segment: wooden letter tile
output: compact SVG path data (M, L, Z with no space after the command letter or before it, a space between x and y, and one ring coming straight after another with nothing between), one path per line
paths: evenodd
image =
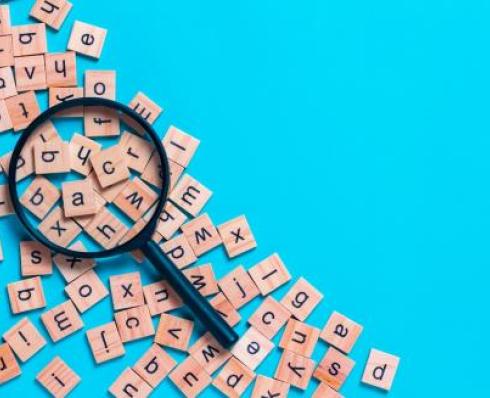
M121 137L120 144L119 144L125 154L129 168L134 170L140 173L144 172L145 168L149 161L153 151L153 145L148 140L144 139L139 136L126 131Z
M255 378L255 373L244 365L234 357L231 357L213 381L213 385L226 396L230 398L237 398L242 395Z
M207 386L211 384L212 380L211 378L196 360L191 355L182 362L171 372L169 377L181 392L188 398L193 398L198 396Z
M4 184L0 185L0 217L15 213L14 212L12 206L9 192L7 184Z
M316 328L291 318L288 323L279 344L281 348L306 357L311 357L319 337L320 330Z
M4 333L3 337L21 361L25 362L38 352L46 345L46 341L31 321L27 318L24 318L6 332Z
M171 201L167 201L162 212L159 217L159 220L157 224L156 231L162 235L164 239L169 240L183 224L187 218L183 212L178 209Z
M98 59L100 57L106 36L107 30L96 26L87 24L80 21L75 21L72 30L68 45L68 49L87 56Z
M14 64L13 48L12 37L11 35L7 35L3 36L0 36L0 67L13 66ZM0 24L1 26L1 21Z
M66 18L72 7L72 4L66 0L36 0L31 10L29 15L34 18L41 22L43 22L47 25L58 31Z
M34 146L34 165L36 174L45 174L66 173L70 171L70 157L69 144L63 141L52 140L46 143L39 143Z
M84 179L86 180L81 180L65 182L62 183L62 192L64 213L65 217L74 217L95 214L97 210L96 195L90 180Z
M86 334L94 359L97 364L103 363L112 359L125 355L125 350L118 331L115 322L112 322L93 328L87 331Z
M37 241L20 241L20 248L21 272L23 277L43 275L48 275L52 274L52 257L49 249Z
M87 258L74 257L70 256L66 256L62 254L58 254L52 259L60 272L67 283L69 283L76 279L95 266L95 260ZM70 249L81 252L86 251L85 247L81 242L77 242L70 246Z
M185 211L193 216L197 216L212 195L211 191L192 177L186 174L179 181L170 195L170 199L178 206Z
M109 293L107 289L94 270L89 270L65 287L65 291L77 308L80 313L83 313L105 298Z
M37 176L25 191L20 199L21 204L38 218L43 219L60 197L60 193L58 188L46 178L41 176Z
M72 137L70 143L70 164L72 169L76 171L85 176L89 174L92 168L90 160L92 156L100 152L102 145L89 138L76 133Z
M289 391L289 384L286 382L282 382L282 381L260 375L258 375L255 384L252 394L252 398L262 398L266 397L283 398L287 398Z
M152 389L136 372L127 367L114 383L110 387L109 391L114 397L119 398L146 398L152 393Z
M92 237L99 244L106 249L115 247L118 243L128 231L128 228L106 208L104 206L88 225L84 227L86 233Z
M162 141L168 157L170 159L176 163L184 167L188 166L200 142L199 140L171 125Z
M218 293L219 291L218 285L211 264L206 264L201 266L184 270L183 273L196 289L205 297Z
M208 332L201 337L188 349L189 353L205 370L210 375L213 373L231 357L231 353L220 345L212 335Z
M83 322L72 302L69 300L40 315L41 319L49 334L54 343L70 335L83 328Z
M17 90L13 72L11 67L2 67L0 70L0 98L3 99L9 98L17 95Z
M12 129L12 124L5 101L0 99L0 133ZM1 37L0 35L0 39L1 41ZM0 52L0 56L1 58L1 54Z
M271 296L267 296L248 321L249 324L254 327L267 338L272 339L286 323L290 317L290 313L278 302Z
M10 10L9 5L0 5L0 35L7 35L11 33L11 27Z
M141 277L139 272L133 272L124 274L112 276L110 278L110 286L114 310L118 310L141 306L145 304L144 299Z
M71 51L60 53L51 53L45 54L46 80L48 87L72 87L77 85L76 54Z
M17 57L21 56L42 54L47 52L47 45L45 24L41 23L34 23L36 24L21 25L12 27L13 45L14 56Z
M65 218L60 207L55 207L39 225L38 228L50 241L60 246L66 247L80 234L81 230L77 223L68 218Z
M95 219L100 212L106 213L107 210L105 208L106 202L101 196L95 189L94 184L94 180L89 178L84 179L86 180L78 181L84 183L84 185L92 185L92 191L89 190L89 196L92 197L93 195L93 205L94 207L93 214L82 215L78 216L73 216L72 218L80 227L85 228ZM77 199L77 195L75 195L75 199Z
M176 365L177 363L164 349L155 344L153 344L138 361L133 367L133 370L152 387L155 388L161 383Z
M84 132L87 137L97 137L118 136L120 133L120 121L119 114L115 111L106 107L86 106L84 109Z
M129 181L127 179L114 184L108 187L103 188L100 184L98 179L94 171L93 171L86 177L92 181L95 191L100 194L100 195L106 202L111 203L117 196L120 192L126 185Z
M162 108L141 92L138 92L129 104L129 107L142 116L142 118L149 122L151 124L153 124L162 112Z
M257 287L250 276L244 268L243 266L238 266L219 281L219 286L221 290L236 309L238 309L259 295L260 293Z
M182 307L183 303L182 299L177 294L168 282L163 280L144 286L143 290L146 302L150 311L151 316L156 316L174 309Z
M32 90L6 99L5 102L14 131L24 130L40 113L40 108L35 94Z
M144 305L142 306L128 309L121 311L115 313L114 317L122 342L128 342L144 338L155 334L155 331L149 311L148 306Z
M49 107L56 105L65 101L83 97L83 87L49 87ZM56 113L56 117L83 117L83 107L77 107L67 110Z
M84 93L85 97L99 97L114 100L116 99L116 70L85 70Z
M31 55L33 56L16 57L14 64L16 85L17 91L22 92L32 90L44 90L47 88L45 64L43 55Z
M232 327L236 325L240 322L241 318L240 314L236 310L225 296L223 293L218 293L209 301L212 306L228 324Z
M167 314L162 314L155 337L155 341L157 344L173 348L177 350L186 351L191 337L194 326L194 322L189 320Z
M123 153L117 145L92 155L91 162L95 173L102 188L108 187L118 182L129 179L129 171Z
M138 177L134 177L124 188L115 199L113 203L118 207L130 218L135 222L139 219L151 208L158 198L159 195L154 191L140 179Z
M264 360L274 347L274 343L265 337L251 326L234 346L232 350L232 354L251 370L255 370Z
M163 251L174 264L180 269L182 269L193 263L197 261L197 259L189 243L183 234L177 236L169 241L163 242L160 246Z
M399 357L375 349L371 349L364 371L362 378L362 382L381 389L388 391L390 390L396 374L400 359Z
M282 355L274 377L279 380L286 382L302 390L306 390L311 379L314 370L315 364L313 360L291 352L289 351L284 351Z
M296 318L301 321L304 321L319 303L323 299L323 295L302 277L291 288L281 300L281 304Z
M240 216L218 226L218 231L225 247L227 253L230 258L233 258L237 256L253 249L257 246L255 239L245 216Z
M60 357L56 357L37 375L36 379L53 397L62 398L66 396L80 383L81 379Z
M362 332L363 327L357 323L341 314L337 312L333 312L322 331L320 337L322 339L332 346L347 354L351 352L353 346Z
M30 278L8 284L7 287L11 310L13 314L18 314L24 312L46 307L46 302L42 286L40 277L33 277L35 278Z
M291 280L291 276L278 254L273 254L253 267L248 271L250 275L264 297L265 296Z
M197 257L201 256L221 244L221 239L217 231L208 214L205 214L193 219L185 224L181 227L184 235L188 241Z
M320 383L317 388L314 392L312 396L312 398L343 398L343 396L339 393L331 388L327 385L323 383Z
M349 375L356 362L351 359L334 348L330 347L312 376L334 389L339 390Z
M8 344L0 344L0 385L4 384L21 374L21 370L15 357L11 349Z

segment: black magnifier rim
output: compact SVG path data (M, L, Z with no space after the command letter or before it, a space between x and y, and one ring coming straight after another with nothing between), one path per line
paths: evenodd
M67 256L81 258L101 258L114 256L141 247L150 240L154 232L156 225L167 199L170 183L170 175L168 158L165 150L154 128L139 114L129 107L118 102L103 98L91 97L85 97L65 101L49 108L38 116L22 133L13 150L9 166L8 179L8 185L13 209L21 223L32 237L54 252L63 254ZM98 106L110 108L121 112L139 124L152 139L160 159L163 178L159 198L154 213L142 230L131 239L123 244L115 247L94 252L79 252L54 244L29 222L26 215L26 210L20 202L16 186L17 160L25 144L35 130L57 113L79 106Z

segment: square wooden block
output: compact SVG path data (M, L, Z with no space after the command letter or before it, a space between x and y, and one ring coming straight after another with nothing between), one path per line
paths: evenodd
M139 307L131 308L121 311L115 313L114 317L121 339L124 343L144 338L155 334L155 332L148 306L144 305Z
M13 214L14 212L11 202L10 196L7 184L4 184L0 185L0 217L7 216L5 215Z
M186 351L191 337L194 326L194 322L186 319L166 314L162 314L159 323L155 337L155 342L160 345L173 348L177 350Z
M46 306L46 302L40 277L34 277L7 284L7 287L11 310L13 314L17 314L42 308Z
M129 178L129 172L124 155L118 145L116 145L92 155L91 161L94 171L101 186L104 188L108 187L118 182L126 180Z
M162 348L155 344L154 343L137 362L132 369L152 387L155 388L165 379L170 372L178 363Z
M185 174L179 181L171 193L169 197L173 202L183 210L195 217L199 214L212 195L212 191L207 188L189 175Z
M188 166L201 141L171 125L162 141L164 147L166 151L168 158L178 164L184 167Z
M145 286L144 285L143 290L146 302L150 311L151 316L156 316L183 306L183 302L169 283L165 279Z
M49 87L49 107L52 107L60 103L70 100L83 97L83 87ZM75 107L65 111L61 111L56 113L56 117L81 117L84 115L83 111L83 107Z
M89 174L92 168L92 166L90 161L92 156L100 152L102 145L93 140L77 133L72 136L70 143L70 164L72 169L85 176Z
M6 99L5 102L14 131L19 131L25 129L40 113L40 108L35 94L32 90Z
M4 333L3 337L21 361L25 362L28 360L43 348L47 344L46 341L39 331L27 317L22 319L16 324Z
M209 301L211 305L220 315L227 323L228 325L232 327L236 325L240 322L241 318L240 314L238 312L228 300L223 293L218 293Z
M275 398L287 398L289 391L289 383L285 382L264 376L258 375L256 379L255 385L252 394L252 398L274 397Z
M174 264L180 269L182 269L192 264L197 261L197 259L189 243L183 234L177 236L172 239L162 243L160 246L163 251Z
M0 362L2 365L0 368L0 385L4 384L13 379L21 374L21 370L15 357L9 345L5 343L6 344L0 344Z
M68 49L89 57L98 59L101 55L107 32L107 30L102 28L79 21L75 21L73 25L68 44Z
M313 393L312 398L343 398L343 396L339 393L327 385L323 383L320 383Z
M71 282L82 275L89 270L95 267L96 264L94 259L77 257L78 256L67 256L62 254L58 254L52 258L58 269L67 283ZM70 246L70 249L81 252L86 251L85 247L82 242L77 242Z
M82 215L78 216L73 216L72 219L75 222L82 228L86 228L98 217L99 213L102 213L110 219L111 218L109 213L105 206L106 206L106 202L101 196L95 189L93 179L86 178L82 181L88 184L89 182L92 186L92 193L89 195L94 197L94 206L95 210L94 210L93 214Z
M95 305L110 294L104 284L94 270L89 270L65 287L65 291L77 308L80 313L83 313Z
M104 248L108 249L116 246L123 237L128 232L128 228L106 208L104 207L99 210L97 214L84 228L85 232Z
M52 140L60 141L62 140L54 124L51 120L47 120L39 125L32 133L30 137L28 138L27 143L32 147L40 143L44 143L48 142Z
M99 97L114 100L116 100L116 70L85 70L84 89L84 93L85 97Z
M269 339L272 339L290 318L290 313L278 302L271 296L268 296L251 316L248 321L248 323Z
M72 4L66 0L36 0L31 10L29 15L34 18L41 22L43 22L50 27L58 31L65 20L72 7Z
M6 35L4 36L0 36L0 67L12 66L14 65L13 44L11 35ZM0 24L1 26L1 21Z
M46 178L42 176L36 176L34 179L24 192L20 199L21 204L38 218L43 219L52 207L53 207L60 197L60 193L58 188Z
M184 235L193 249L195 255L198 257L206 253L221 244L221 239L212 221L207 213L200 216L189 221L181 227Z
M111 395L117 398L145 398L149 396L152 392L152 388L133 370L127 367L123 372L111 386L110 385L109 391Z
M41 319L51 338L55 343L65 338L83 328L84 324L73 303L69 300L61 304L42 314Z
M16 87L19 92L22 92L32 90L45 90L47 86L45 64L43 55L32 55L30 56L16 57L14 64Z
M362 382L387 391L391 390L392 386L399 364L400 358L391 354L374 349L371 349L362 377Z
M181 211L171 201L167 201L161 214L160 214L156 229L156 231L162 235L164 239L168 240L172 238L179 228L183 225L187 218L185 214Z
M289 320L280 342L279 346L284 349L306 357L311 357L319 338L320 330L316 328L291 318Z
M77 79L76 56L74 52L68 51L69 52L55 53L48 53L44 55L45 59L46 76L46 80L48 87L72 87L77 85Z
M118 112L107 107L99 106L84 106L84 134L88 137L111 137L120 135L120 118Z
M113 203L127 215L131 220L136 221L142 217L153 205L158 199L159 195L154 191L140 179L138 177L134 177L123 189L115 199Z
M8 113L8 110L5 101L0 99L0 133L12 129L12 122ZM0 39L1 41L1 37L0 35ZM1 57L1 52L0 55Z
M98 364L103 363L115 358L125 355L125 350L118 331L115 322L111 322L91 329L86 332L87 339L96 363Z
M335 311L334 311L328 320L319 337L332 346L347 354L351 352L353 346L359 337L363 329L361 325L341 314Z
M6 35L11 34L11 26L10 9L9 5L0 5L0 35Z
M69 144L63 141L52 140L46 143L41 143L34 146L34 165L36 174L47 174L66 173L70 171L70 157Z
M349 375L355 365L355 361L354 361L334 348L330 347L327 351L313 375L314 377L334 389L339 390Z
M244 268L243 266L239 266L230 272L219 281L219 286L221 290L236 309L239 309L259 295L260 293L257 287L250 276Z
M112 276L109 279L114 310L118 310L141 306L145 304L145 302L141 280L141 276L139 272L134 272Z
M211 384L212 380L211 378L197 361L191 356L189 356L182 362L170 373L169 377L172 381L182 393L184 395L188 398L193 398L198 396L207 386Z
M79 180L63 182L62 185L63 208L65 217L75 217L95 214L97 210L96 195L92 184L90 180L84 179L86 180Z
M12 27L13 46L14 56L17 57L21 56L43 54L47 52L46 25L42 23L36 23L34 24L20 25Z
M64 217L63 212L59 206L53 209L44 219L39 225L38 228L45 236L48 239L52 242L60 246L66 247L81 233L81 228L71 219Z
M37 241L20 241L20 248L21 273L23 277L43 275L48 275L52 274L52 257L49 249Z
M275 378L284 382L286 382L302 390L306 390L308 386L315 368L315 363L312 359L287 351L283 351L280 361L276 369Z
M53 397L62 398L66 396L80 383L81 379L60 357L56 357L37 375L36 379Z
M163 109L143 93L139 91L131 101L130 100L129 107L131 108L150 124L153 124L161 113L162 113Z
M255 370L265 359L274 347L274 343L269 340L254 328L250 327L240 338L231 351L233 355L245 365L252 370Z
M265 259L248 270L248 272L264 297L286 283L291 280L291 276L278 254L274 252L274 254Z
M316 289L308 282L303 278L299 278L297 282L291 288L281 300L281 304L298 320L303 321L307 318L323 298L323 294Z
M255 378L255 373L240 362L240 361L233 357L231 357L213 381L213 385L226 396L230 398L237 398L242 395Z
M91 180L94 186L95 191L107 202L110 203L115 199L120 192L126 185L130 181L127 179L119 182L112 185L108 187L102 187L94 171L93 171L86 177Z
M16 82L15 81L13 71L11 67L2 67L0 70L0 99L4 99L16 96L17 94Z
M212 374L231 357L231 353L220 345L211 333L207 332L202 336L189 348L188 352L204 369L210 375Z
M125 154L127 162L129 168L143 174L153 152L154 146L150 141L139 136L126 131L122 136L119 144Z
M257 245L256 241L245 216L242 215L222 224L217 228L223 242L227 254L231 259L239 255L256 248Z
M204 265L197 267L192 268L182 271L187 278L192 284L202 295L206 297L215 294L219 292L217 281L213 270L211 264L204 264Z

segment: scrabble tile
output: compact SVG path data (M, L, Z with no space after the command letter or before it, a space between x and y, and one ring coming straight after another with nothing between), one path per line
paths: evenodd
M48 26L58 31L65 20L72 7L72 4L66 0L36 0L31 10L29 15L34 18L41 22L43 22Z
M141 280L140 272L134 272L112 276L109 279L114 310L118 310L141 306L145 304L143 290Z
M34 165L36 174L47 174L66 173L70 171L70 152L68 142L53 140L46 143L40 143L34 146Z
M334 311L327 322L320 335L320 338L327 342L330 345L335 347L344 353L349 354L360 335L363 329L361 325L341 314L335 311Z
M240 315L225 296L223 293L219 293L209 301L211 305L220 315L227 323L228 325L232 327L239 323L241 319Z
M281 300L281 304L296 318L301 321L304 321L319 303L323 299L323 295L308 282L303 278L299 278L297 282L291 288Z
M272 339L290 318L290 313L278 302L271 296L265 297L265 299L249 319L248 323L256 329L266 337Z
M19 181L30 175L34 173L34 161L33 156L32 145L28 144L22 150L20 154L17 159L16 168L16 181ZM4 171L6 175L8 175L12 152L12 150L0 158L0 162Z
M271 378L260 375L258 375L256 379L255 385L252 394L252 398L262 398L266 397L283 398L287 398L289 391L289 384L285 382Z
M115 313L114 317L122 342L128 342L154 335L155 331L148 307L145 305L124 310Z
M354 361L334 348L330 347L321 361L319 365L315 370L312 376L336 390L339 390L349 375L355 365Z
M136 372L129 368L126 368L123 372L111 386L110 385L109 391L114 397L119 398L144 398L148 397L152 393L152 389Z
M120 357L125 355L125 350L118 331L115 322L111 322L91 329L86 332L87 339L96 364L99 364L106 362L112 359Z
M30 56L16 57L14 63L16 89L21 92L32 90L45 90L47 87L45 63L43 55L32 55Z
M3 338L9 345L15 353L18 358L24 363L38 352L47 344L45 339L31 321L26 316L3 334Z
M193 398L198 396L207 386L211 384L212 380L211 378L200 365L191 355L182 362L170 373L169 377L181 392L188 398Z
M179 180L185 169L181 166L174 162L170 160L168 161L169 165L170 185L170 191L171 189L172 191L176 184Z
M167 281L163 280L144 286L143 290L146 302L150 311L151 316L155 316L179 308L183 306L183 302L172 287Z
M8 344L0 344L0 364L2 365L0 368L0 385L4 384L13 379L21 374L21 370L15 357L11 349Z
M397 370L399 364L400 358L391 354L374 349L371 349L362 377L362 382L387 391L391 390L392 386Z
M42 308L46 306L46 302L40 277L34 277L7 284L7 287L11 310L13 314L17 314Z
M12 37L11 35L7 35L3 36L0 36L0 67L13 66L14 64L13 48ZM1 19L0 21L0 27L1 25Z
M189 243L183 234L177 236L172 239L162 243L160 246L162 250L173 263L180 269L182 269L197 261L197 259Z
M7 35L11 33L11 27L10 10L9 5L0 5L0 35Z
M2 67L0 70L0 99L4 99L12 97L17 95L17 90L13 72L11 67Z
M61 398L66 396L80 383L81 379L60 357L56 357L37 375L36 379L51 395L57 398Z
M6 99L5 102L14 131L24 130L40 113L39 105L35 94L32 90Z
M276 252L248 270L251 277L259 289L263 296L267 295L286 283L291 280L291 276L278 254Z
M192 177L186 174L181 179L176 185L169 197L173 202L183 210L195 217L201 211L212 195L211 191Z
M17 57L21 56L42 54L47 52L46 25L42 23L34 23L36 24L31 24L16 26L12 26L13 48L14 56Z
M46 143L50 141L61 141L61 138L57 131L56 127L50 119L41 124L34 130L29 138L28 137L27 143L32 146L33 146L39 143Z
M104 248L109 249L115 247L122 238L128 231L128 228L106 208L104 206L88 225L84 228L85 232Z
M62 183L63 208L65 217L73 217L96 214L97 209L95 192L94 190L91 181L86 179L84 180L77 180Z
M178 363L162 348L155 344L153 344L137 362L133 367L134 371L152 387L155 388L165 379L170 372Z
M155 151L153 151L147 164L142 174L141 173L141 178L145 181L158 188L162 187L163 180L163 176L160 159L158 153Z
M93 202L94 210L90 212L91 214L77 216L73 216L71 219L78 225L82 228L87 228L100 213L103 213L107 215L106 212L107 210L105 208L106 202L100 195L93 187L93 180L86 178L83 182L92 184L92 190L89 196L93 196L94 198Z
M80 313L83 313L105 298L109 293L107 289L94 270L89 270L65 287L65 291Z
M245 216L242 215L220 225L217 228L226 250L227 254L231 259L237 256L253 249L257 246L255 239Z
M44 234L47 239L59 246L67 247L81 232L81 228L72 220L64 216L60 207L55 207L43 220L38 226L39 231Z
M0 184L0 217L15 213L14 212L12 206L9 192L7 184Z
M183 272L186 277L199 292L206 297L218 293L219 291L218 285L211 264L205 264L198 267L191 268L183 271Z
M339 393L331 388L327 385L323 383L320 383L313 393L312 398L343 398L343 396Z
M116 98L116 70L86 70L85 73L84 92L86 97L98 97L115 100Z
M289 351L283 351L280 361L276 369L275 378L281 381L286 382L302 390L306 390L313 374L315 365L315 362L309 358L307 358Z
M140 173L144 172L145 168L148 163L153 151L153 145L149 140L144 139L139 136L126 131L121 136L120 145L124 153L125 153L128 165L129 168L136 171Z
M77 80L76 57L75 53L71 51L59 53L49 53L45 54L46 82L49 87L72 87L77 85Z
M160 345L173 348L177 350L186 351L191 337L194 326L194 322L186 319L166 314L162 314L159 323L155 337L155 342Z
M129 172L124 155L118 146L116 145L92 155L91 161L94 171L101 186L105 188L121 181L127 180L129 177Z
M203 214L198 217L191 220L181 227L184 235L191 246L196 256L198 257L206 253L221 244L221 239L217 231L208 214Z
M55 343L65 338L83 328L83 322L74 305L70 300L69 300L47 311L41 315L41 319L51 338Z
M68 49L89 57L98 59L101 54L106 36L108 30L79 21L75 21L73 26L68 44Z
M240 308L252 300L260 294L259 290L243 266L239 266L230 272L224 277L218 283L221 290L236 309Z
M232 398L237 398L242 395L255 378L255 373L244 365L234 357L231 357L213 381L213 385L226 396Z
M207 332L202 336L189 348L188 352L204 369L210 376L212 374L231 357L231 353L220 345L211 333Z
M49 249L37 241L20 241L20 248L21 273L23 277L46 275L52 274L52 257Z
M22 205L38 218L43 219L60 197L60 193L58 188L46 178L42 176L36 176L20 198Z
M86 106L84 109L84 134L89 137L103 137L118 136L120 133L120 118L118 112L107 107L91 106Z
M86 272L95 267L96 264L94 259L86 258L82 258L75 256L67 256L62 254L58 254L52 259L60 272L67 283L71 282L82 275ZM72 245L69 248L75 251L81 252L86 251L85 247L82 242L77 242Z
M162 235L164 239L169 240L184 223L187 219L186 215L182 212L171 202L167 201L161 213L156 227L156 231Z
M250 369L255 370L265 359L274 347L274 343L268 339L251 326L240 338L231 351L234 356Z
M297 354L307 357L311 357L319 338L320 330L316 328L291 318L288 322L279 344L279 347Z
M200 141L192 136L171 125L162 141L167 154L168 158L180 165L184 167L188 166L193 156L199 145Z
M130 101L129 106L131 108L150 124L153 124L161 113L162 113L163 109L153 101L144 94L142 92L138 92L134 98Z
M83 87L49 87L49 107L52 107L60 103L70 100L83 97ZM55 117L82 117L84 114L82 107L75 107L64 111L61 111L56 113Z
M70 165L72 169L85 176L89 174L92 168L92 166L90 161L92 156L100 152L102 145L93 140L77 133L72 136L70 143Z
M111 203L117 196L120 192L126 185L130 180L124 180L105 188L101 186L95 172L91 171L87 177L89 179L92 181L95 191L100 194L100 195L106 202Z
M4 100L0 100L0 133L5 132L11 129L12 129L12 122L10 118L6 104ZM1 35L0 38L1 40Z
M154 191L140 179L138 177L134 177L124 188L115 199L113 203L127 215L131 220L136 221L142 217L153 205L158 199L159 195Z

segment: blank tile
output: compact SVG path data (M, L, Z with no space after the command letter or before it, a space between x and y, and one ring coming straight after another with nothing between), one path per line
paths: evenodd
M334 311L327 322L321 333L320 338L322 339L332 346L347 354L351 352L353 346L359 337L363 329L363 327L359 324L339 313Z
M170 126L165 135L162 142L169 159L184 167L188 166L200 143L198 139L173 126Z
M255 373L240 362L240 361L233 357L231 357L213 381L213 385L226 396L232 398L240 397L255 378Z
M41 22L43 22L48 26L58 31L65 20L72 7L72 4L66 0L36 0L31 10L29 15L34 18Z
M152 388L136 373L130 368L126 368L113 384L110 386L109 391L114 397L119 398L145 398L149 396L152 392Z
M28 360L38 352L47 344L46 341L39 331L29 319L25 317L18 322L7 331L3 335L4 340L8 343L17 356L22 362L26 362Z
M56 53L49 53L45 54L46 81L48 87L72 87L77 85L77 78L76 57L75 53L71 51Z
M42 176L36 176L20 198L20 203L39 219L43 219L49 211L51 209L61 196L58 188L46 178Z
M272 339L290 318L290 313L277 301L272 296L268 296L261 304L248 320L249 324L254 327L267 338Z
M25 129L40 113L40 108L35 94L32 90L24 93L13 96L6 99L5 102L8 112L14 131L19 131Z
M42 54L47 52L46 25L43 23L36 23L32 24L12 26L13 48L15 57L30 55Z
M245 216L242 215L226 222L217 227L219 233L223 242L226 251L229 257L233 258L257 247L256 241Z
M104 44L107 32L107 29L102 28L79 21L75 21L73 25L68 44L68 49L83 55L97 59L100 57Z
M123 310L115 313L114 317L122 342L128 342L144 338L155 334L155 332L151 317L147 305Z
M39 277L32 277L34 278L29 278L7 284L7 287L11 310L13 314L18 314L23 312L35 310L46 306L46 302L42 285L41 278Z
M64 216L60 207L55 207L44 219L39 225L38 228L45 236L48 239L52 242L60 246L66 247L81 233L81 228L71 219L64 217Z
M165 379L170 372L178 363L162 348L155 344L153 344L137 362L132 369L152 387L155 388Z
M304 321L311 313L323 298L323 294L321 293L303 278L299 278L297 282L291 288L281 300L281 304L296 318L301 321Z
M260 294L259 290L243 266L239 266L230 272L219 281L219 286L221 290L236 309L239 309L256 297Z
M207 332L202 336L189 348L188 352L204 369L210 376L212 374L231 357L231 353L226 349L222 347L212 335L211 333Z
M362 382L387 391L391 390L392 386L399 364L400 358L391 354L374 349L371 349L364 371L362 378Z
M336 390L340 389L349 375L355 365L354 361L334 348L330 347L327 351L313 375L318 380Z
M97 364L103 363L115 358L125 355L125 350L118 331L115 322L111 322L91 329L86 332L87 339L94 358Z
M256 379L255 385L252 394L252 398L274 397L275 398L287 398L289 391L289 384L285 382L264 376L258 375Z
M204 264L204 265L187 269L183 271L184 274L187 278L192 284L202 295L206 297L215 294L219 292L217 281L213 270L211 264Z
M56 357L37 375L36 379L46 390L50 392L52 396L61 398L66 396L80 383L81 379L60 357Z
M0 344L0 363L3 365L0 369L0 385L4 384L13 379L21 374L21 370L15 357L9 345L5 343L6 344Z
M275 378L284 382L286 382L302 390L306 390L311 379L315 366L315 361L289 351L283 351L280 361L276 369Z
M20 248L21 273L23 277L43 275L48 275L52 274L52 257L49 249L37 241L20 241Z
M145 304L145 302L141 280L141 276L139 272L132 272L123 274L111 276L109 280L114 310L118 310L141 306Z
M267 295L291 280L291 276L278 254L274 253L248 270L249 273L255 283L263 296Z
M49 310L41 315L41 319L51 338L55 343L62 339L63 339L83 328L84 324L75 307L72 302L69 300Z
M212 191L211 191L188 174L185 174L176 185L169 197L173 202L183 210L195 217L197 216L212 196Z
M192 356L189 356L182 362L170 373L169 377L177 387L186 397L190 398L197 397L207 386L211 384L212 379Z
M198 257L208 252L222 243L219 235L212 221L207 213L199 216L189 221L181 227L184 235L191 246L194 254Z
M320 330L317 328L291 318L288 322L279 344L279 347L297 354L307 357L311 357L319 338Z
M236 310L223 293L218 293L209 301L211 305L226 322L228 325L232 327L239 323L241 319L241 317L237 310Z
M162 314L159 323L155 337L155 342L160 345L173 348L177 350L186 351L188 347L194 326L194 322L186 319L167 314Z
M45 64L43 55L32 55L30 56L16 57L14 62L15 78L16 89L21 92L32 90L45 90L47 86Z
M234 357L238 359L251 370L255 370L265 359L267 357L274 347L274 343L261 334L257 330L252 327L250 327L240 338L231 351Z
M172 287L167 281L163 280L144 286L143 288L145 300L150 311L151 316L156 316L183 306L183 302Z
M65 291L80 313L83 313L98 303L110 294L104 284L94 270L89 270L65 287Z
M183 234L175 237L170 240L163 242L160 246L162 250L173 263L180 269L182 269L192 264L197 261L197 259L189 243Z

